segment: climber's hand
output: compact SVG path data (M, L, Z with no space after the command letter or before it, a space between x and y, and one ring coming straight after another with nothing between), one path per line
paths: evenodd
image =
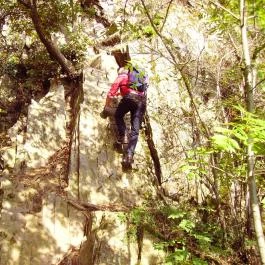
M102 112L100 113L100 117L104 119L105 119L109 116L108 113L105 108L104 108Z

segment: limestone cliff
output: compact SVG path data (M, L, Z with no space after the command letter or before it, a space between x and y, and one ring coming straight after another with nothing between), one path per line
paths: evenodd
M1 176L1 217L0 236L1 248L0 265L59 264L136 264L140 258L143 264L158 264L163 254L153 249L150 235L144 236L140 256L137 242L133 243L127 240L127 234L128 224L120 217L121 213L140 205L147 194L155 194L156 189L153 184L153 175L148 174L152 169L152 164L148 155L148 148L142 132L136 151L134 170L130 173L123 173L120 166L121 155L114 151L112 146L114 139L107 120L102 120L99 115L104 104L106 93L115 76L117 66L113 57L105 54L101 60L102 64L95 67L87 66L84 70L84 78L79 86L57 81L53 82L50 92L38 102L32 100L26 121L18 121L16 125L9 130L13 145L4 151L4 162L8 165ZM69 101L67 97L67 92L75 90L73 98ZM26 128L25 132L21 132L20 127L23 122Z

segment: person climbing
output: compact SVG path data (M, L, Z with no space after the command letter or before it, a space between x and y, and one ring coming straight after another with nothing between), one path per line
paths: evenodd
M118 131L117 145L122 146L125 140L126 135L126 127L124 117L126 113L130 112L131 117L130 121L131 125L131 129L127 148L124 153L122 161L122 165L125 167L129 167L132 165L133 161L134 152L137 144L139 133L140 128L146 108L147 77L142 70L138 70L130 64L125 67L118 68L118 76L112 85L107 95L105 106L103 112L109 105L113 97L117 96L120 91L122 98L117 107L115 114L115 119Z

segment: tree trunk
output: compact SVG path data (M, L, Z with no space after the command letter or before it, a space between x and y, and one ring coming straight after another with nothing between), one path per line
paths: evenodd
M263 231L260 211L259 207L259 203L257 195L257 191L254 172L255 156L253 150L253 139L249 137L248 142L247 158L248 174L248 183L250 195L250 201L252 212L255 230L262 264L265 264L265 243ZM254 112L253 88L255 87L253 83L253 72L251 64L247 34L247 20L246 11L245 0L240 0L240 8L241 28L242 42L244 62L245 65L243 71L245 82L245 87L246 101L247 111Z
M46 36L45 32L41 25L41 21L37 10L36 0L32 0L31 3L24 0L17 0L21 3L26 7L30 9L30 14L33 24L38 35L42 43L43 43L51 57L59 63L63 70L67 75L68 77L73 78L76 76L75 69L71 62L66 59L65 57L58 48L55 43L54 44L50 37Z
M146 140L149 148L152 159L154 165L155 173L158 185L161 186L162 184L163 177L162 172L160 161L157 150L154 143L153 139L153 135L149 117L149 116L146 110L146 113L144 117L145 129Z
M73 0L70 0L71 12L71 17L72 31L74 27L75 17L74 4Z

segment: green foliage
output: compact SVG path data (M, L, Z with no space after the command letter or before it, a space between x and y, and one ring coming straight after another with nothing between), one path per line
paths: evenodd
M177 226L186 232L189 233L191 233L195 227L195 223L192 221L188 219L182 219L179 225Z
M38 7L38 12L41 19L43 28L48 32L50 33L57 32L61 32L62 30L62 26L66 28L70 26L72 22L72 16L73 12L77 13L80 9L80 5L74 1L73 0L74 6L73 5L74 10L73 11L69 1L64 1L54 0L56 1L51 1L48 3L44 1L45 2L39 2Z
M187 212L181 209L175 208L171 207L173 208L169 208L168 214L168 218L171 219L175 219L182 218L187 215Z
M214 25L215 30L220 30L226 32L226 33L232 30L237 32L239 27L238 19L237 21L236 17L240 18L239 17L239 1L235 0L228 1L221 1L220 3L222 7L212 4L209 7L208 11L211 16L209 17L210 23ZM248 23L260 28L264 28L265 22L265 11L263 6L264 2L260 0L255 1L255 3L251 0L246 0L246 4L248 12ZM226 11L229 10L230 12ZM230 14L233 13L233 15Z
M192 249L197 249L198 252L211 253L213 238L214 234L217 229L211 229L215 226L209 226L209 232L207 232L207 226L203 227L204 231L202 231L202 225L199 219L197 210L190 207L188 205L176 207L170 206L151 206L149 201L145 207L135 208L127 215L120 218L124 221L129 221L129 235L131 239L135 238L137 234L137 227L140 226L159 239L154 245L154 249L165 251L167 254L165 260L165 264L209 264L204 260L195 254ZM167 236L163 235L164 231L167 231ZM163 240L166 236L168 240Z
M209 14L211 15L209 18L209 25L212 25L212 29L213 31L226 32L237 30L238 24L238 20L233 16L229 13L220 7L219 7L214 4L210 4L209 7ZM229 10L234 13L235 17L239 15L239 2L236 0L233 0L229 1L222 1L222 6L223 6Z
M189 179L194 179L199 177L200 173L202 173L203 170L198 163L194 163L194 161L189 159L187 159L187 161L182 164L179 168L179 171L184 174Z
M96 14L96 9L93 7L89 7L91 8L86 8L86 12L90 18L94 18Z
M249 142L249 137L253 139L254 149L257 155L264 155L265 145L265 126L261 115L255 115L247 113L242 108L238 108L234 121L216 129L215 133L207 143L197 148L185 153L188 157L177 170L179 174L186 176L188 180L197 181L201 184L208 184L206 193L210 197L205 198L204 206L199 205L181 204L175 207L161 207L158 202L149 201L141 207L133 209L129 214L119 216L120 220L129 224L128 235L131 240L136 239L139 226L158 239L154 247L167 253L165 264L182 264L205 265L208 264L204 254L199 257L198 253L207 254L213 254L221 256L240 238L233 230L241 220L234 223L225 216L224 220L228 228L225 232L220 225L220 217L217 213L215 204L211 199L214 195L212 190L218 193L221 204L225 204L230 198L231 183L236 180L241 180L240 185L244 186L246 168L244 151ZM6 1L0 0L2 11L16 11L9 16L10 30L1 43L0 55L1 73L6 73L14 79L18 78L19 68L22 64L26 70L26 75L23 80L24 88L29 88L36 84L40 81L58 75L59 71L58 66L49 56L40 41L25 8L19 7L16 1ZM47 34L58 34L64 36L66 41L64 44L59 43L59 47L67 58L77 65L81 62L88 45L93 45L93 41L87 37L82 26L73 29L73 18L81 11L78 1L72 1L75 5L71 6L69 1L57 1L38 1L38 10L42 21L42 25ZM145 14L143 6L138 2L133 4L133 14L135 19L128 19L117 26L114 22L105 35L110 35L120 30L127 33L129 40L144 39L151 41L156 35ZM231 33L236 47L240 47L240 30L238 20L223 9L210 4L209 8L210 12L203 15L208 17L210 22L209 29L221 35L220 42L226 43L228 34ZM220 87L226 89L225 99L232 98L230 102L238 100L231 88L237 88L242 85L241 62L237 62L234 54L230 52L231 47L225 46L229 51L229 57L224 59L222 67L220 65ZM262 38L261 34L265 25L265 13L262 0L255 0L255 7L250 0L248 2L250 22L251 52L260 47ZM151 3L147 6L154 24L159 30L162 26L165 16L165 9L154 13L155 8ZM238 1L234 0L219 1L223 6L239 16ZM214 154L217 158L217 184L213 183L212 176L211 159ZM177 31L171 31L163 41L174 51L175 46L174 39ZM264 59L254 65L258 68L258 80L264 79ZM187 73L192 75L192 65L187 58L184 68ZM85 10L86 15L93 19L96 13L95 7ZM152 69L154 73L153 80L160 83L162 77L155 70L155 65ZM179 81L174 71L174 77L168 75L162 79ZM219 63L221 54L212 59ZM123 16L126 11L121 7L120 11ZM216 90L216 83L209 88ZM25 44L25 39L29 39L30 43ZM224 232L229 233L224 240ZM158 117L160 123L162 117ZM254 18L256 23L254 28ZM261 183L262 178L258 178ZM259 86L264 89L263 85ZM176 129L172 127L172 131Z
M154 38L155 36L156 38L156 33L153 27L150 23L148 18L147 17L146 12L143 6L139 3L134 3L132 9L132 15L138 19L136 21L132 23L129 19L124 20L122 25L120 25L122 31L128 33L129 31L129 37L128 35L129 40L141 39L145 39L149 40ZM164 15L165 10L161 10L157 11L152 14L153 7L152 4L146 4L147 9L150 13L153 25L159 30L159 29L162 25L165 18L165 13ZM123 15L124 15L124 11L122 8L119 12ZM130 13L125 15L130 16Z
M254 2L250 0L248 1L247 2L248 6L249 14L254 15L255 13L255 17L252 20L254 25L255 22L255 26L259 27L260 29L264 29L265 27L265 18L264 1L262 0L255 0L255 2Z
M146 216L146 212L145 209L141 208L135 208L135 210L134 208L130 214L129 218L133 224L138 225L142 223L142 220L143 222Z
M236 152L243 148L247 147L249 143L249 139L252 139L253 145L254 150L257 155L265 155L264 149L265 145L265 120L261 119L255 114L250 113L246 111L241 107L234 107L241 112L241 118L236 122L230 123L225 127L218 127L214 129L219 134L215 134L212 138L212 146L217 149L221 151L232 152Z
M169 248L170 247L174 247L177 243L182 244L183 244L184 241L182 240L170 240L166 241L164 243L164 241L156 243L154 243L154 248L158 250L164 250Z
M138 39L151 38L155 36L155 32L152 26L148 25L143 25L136 23L133 24L128 21L127 20L124 26L124 31L130 32L129 39L132 40Z
M5 73L11 76L15 77L17 69L17 66L20 62L20 58L15 54L11 54L7 60L5 65L3 66L6 68L2 68L3 72L4 73Z
M107 28L106 35L109 36L113 34L118 31L118 27L116 23L112 23L108 29Z
M129 221L129 228L127 232L128 236L129 239L134 240L136 239L137 235L137 231L138 227L141 227L147 224L151 227L152 227L154 223L153 216L149 213L145 207L137 207L139 208L135 208L127 214L125 215L119 215L119 217L120 221L125 222Z
M166 257L166 263L164 263L168 265L185 264L191 264L189 263L185 263L185 261L187 261L190 256L190 253L184 248L182 249L177 249L171 254Z
M54 61L50 60L50 58L46 51L47 50L42 49L44 50L36 51L31 58L31 55L26 61L25 59L25 63L27 70L28 77L33 80L35 79L44 80L58 75L59 73L58 65Z
M152 38L151 37L155 36L155 32L152 26L146 25L148 26L143 27L140 32L140 35L141 33L144 37L148 38Z
M153 21L154 25L158 27L160 26L165 18L164 15L160 14L161 13L156 13L154 16Z
M63 45L62 44L61 50L68 60L72 61L75 64L79 63L84 60L83 59L86 51L90 44L92 46L92 42L86 35L82 34L82 28L78 28L80 29L68 34L68 42Z
M237 141L233 139L228 135L220 134L216 134L210 139L212 140L212 144L214 147L215 148L221 151L223 151L235 153L240 147Z
M195 265L208 265L208 262L205 261L199 258L196 258L196 257L192 259L192 264Z
M1 55L0 62L2 62L0 69L0 74L7 74L12 78L18 78L20 69L22 65L26 70L23 76L19 77L25 79L25 85L29 86L37 80L45 80L60 73L58 64L54 62L41 42L29 15L28 9L14 1L4 1L2 7L7 14L5 31L2 35L2 45L0 55ZM57 45L68 60L71 60L77 68L81 66L84 54L88 46L92 44L91 40L87 36L84 32L82 24L73 31L72 27L73 20L81 10L80 4L75 1L72 4L68 1L56 1L50 2L38 2L37 10L41 20L41 25L49 39L51 34L55 34L60 37Z
M210 4L207 10L208 16L208 25L210 25L210 32L214 32L218 33L221 37L220 39L225 42L225 39L231 41L231 35L233 40L233 46L241 45L240 18L240 6L239 1L235 0L225 1L215 2L219 4ZM248 28L248 32L249 42L252 47L250 49L251 52L257 49L264 44L264 34L265 16L264 1L260 0L254 1L250 0L246 0L246 7ZM236 71L241 70L233 67L231 69Z

